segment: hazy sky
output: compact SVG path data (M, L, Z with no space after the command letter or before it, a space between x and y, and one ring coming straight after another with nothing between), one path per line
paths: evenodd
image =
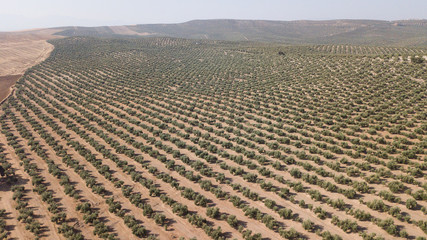
M255 19L278 20L297 20L306 19L313 20L336 19L378 19L387 20L410 19L427 19L427 0L159 0L153 1L143 0L5 0L0 0L0 31L7 31L41 27L70 26L93 26L156 23L172 23L183 22L195 19Z

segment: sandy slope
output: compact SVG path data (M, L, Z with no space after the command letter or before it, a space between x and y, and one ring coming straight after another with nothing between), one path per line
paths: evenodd
M38 29L34 30L14 32L0 32L0 76L1 80L0 89L0 102L10 94L11 88L20 77L14 77L17 75L21 75L29 68L39 63L48 57L50 53L54 48L53 44L48 44L47 40L59 37L52 34L59 30L47 29ZM14 75L13 77L9 75Z

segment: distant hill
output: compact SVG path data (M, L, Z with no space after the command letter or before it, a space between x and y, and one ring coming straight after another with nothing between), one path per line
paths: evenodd
M418 46L427 46L427 20L412 20L390 21L368 20L344 20L310 21L303 20L299 21L276 21L254 20L195 20L189 22L174 24L151 24L120 26L110 27L106 26L102 27L66 27L56 34L64 36L103 36L107 37L116 35L123 36L131 36L135 35L144 36L163 36L194 39L207 39L241 41L280 42L294 44L340 44L373 45Z

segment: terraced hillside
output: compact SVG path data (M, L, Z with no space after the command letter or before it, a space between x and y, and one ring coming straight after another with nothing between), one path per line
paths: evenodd
M6 238L81 239L180 239L391 239L425 239L427 232L427 120L427 68L424 49L372 47L302 46L297 47L269 44L162 38L130 39L102 39L74 37L50 41L56 47L47 60L29 70L17 83L15 94L2 106L4 113L0 118L0 160L5 171L1 184L2 209L0 216L0 234Z

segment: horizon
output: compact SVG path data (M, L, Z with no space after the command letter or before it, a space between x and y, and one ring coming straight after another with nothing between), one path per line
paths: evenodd
M222 18L213 18L209 19L194 19L186 21L181 22L177 22L163 23L162 22L156 23L136 23L132 24L112 25L96 25L92 26L72 25L57 26L49 27L44 27L46 28L41 27L21 29L9 31L4 31L0 30L0 32L23 32L42 29L67 28L65 27L85 27L89 28L94 27L94 28L99 27L105 27L126 26L149 25L166 25L181 24L190 22L195 21L209 21L222 20L245 21L259 21L282 22L295 22L308 21L315 22L338 21L383 21L387 22L408 21L427 21L427 18L400 19L387 20L383 19L353 19L349 18L345 19L346 18L336 19L321 19L317 20L307 19L285 20L281 20L259 19L244 19Z
M427 18L411 19L396 19L392 20L376 19L325 19L315 20L307 19L285 20L280 20L258 19L243 19L221 18L216 19L194 19L186 21L181 22L177 22L163 23L162 22L156 23L141 23L143 24L137 23L133 24L113 25L96 25L92 26L72 25L57 26L42 28L44 27L35 28L21 29L9 31L4 31L0 30L0 32L22 32L43 29L65 28L68 27L89 27L87 28L95 27L93 28L100 27L104 27L125 26L148 25L166 25L181 24L190 22L195 21L209 21L222 20L245 21L260 21L283 22L287 22L310 21L314 22L331 21L383 21L387 22L406 21L427 21Z
M185 0L177 2L170 0L166 0L154 2L146 1L126 0L120 3L112 0L93 0L89 2L78 0L72 2L64 1L41 0L36 2L29 0L18 0L10 2L3 1L0 11L0 21L7 24L0 25L0 31L4 32L11 31L20 31L37 28L49 28L71 26L89 27L155 24L169 24L182 23L197 20L254 20L277 21L317 21L340 20L374 20L387 21L410 20L427 20L427 1L413 0L406 2L395 0L382 0L372 1L364 0L354 1L326 0L322 1L308 0L296 2L289 0L271 0L267 2L260 2L253 0L242 0L228 1L224 0L210 1Z

